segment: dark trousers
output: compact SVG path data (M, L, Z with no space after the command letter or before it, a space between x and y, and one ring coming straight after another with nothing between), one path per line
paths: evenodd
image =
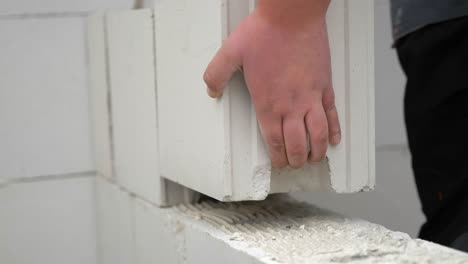
M404 101L405 111L405 119L410 150L412 155L412 164L419 195L427 221L420 230L420 237L426 240L468 251L468 110L468 16L425 27L401 39L396 45L401 65L408 79Z

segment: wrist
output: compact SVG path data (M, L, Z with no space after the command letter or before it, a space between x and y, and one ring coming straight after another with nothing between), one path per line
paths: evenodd
M262 17L275 24L279 24L285 26L290 26L294 27L303 25L318 21L321 21L325 19L330 0L259 0L258 3L257 10Z

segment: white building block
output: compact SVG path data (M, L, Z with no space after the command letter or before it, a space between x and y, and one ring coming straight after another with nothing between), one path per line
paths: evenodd
M83 178L59 179L48 181L23 183L0 187L0 263L16 264L25 263L45 263L90 264L97 263L96 239L95 204L95 190L93 177L85 176Z
M166 222L163 214L152 205L141 200L135 200L135 240L136 264L161 263L184 263L177 251L179 249L183 247L182 240L173 239L173 234L183 229L184 225L171 225Z
M280 196L266 201L249 203L223 203L208 201L197 204L187 204L165 209L135 199L135 240L137 260L133 263L186 263L190 264L209 263L269 263L273 264L282 263L464 263L468 261L467 254L424 241L411 239L407 234L391 231L381 226L357 219L349 219L304 203L299 203Z
M89 27L88 31L91 89L97 170L99 174L108 177L114 177L119 184L136 195L153 203L164 206L192 200L197 197L195 193L179 185L164 179L160 178L158 162L158 141L154 60L154 44L152 11L147 10L115 12L106 16L96 15L90 18L88 22Z
M106 28L108 41L109 69L112 105L112 113L115 159L115 172L117 181L130 190L136 192L152 202L160 203L162 197L159 191L162 187L162 181L159 176L157 125L154 53L152 14L151 10L130 11L109 13L106 17Z
M221 43L224 23L222 13L222 6L225 1L211 0L206 0L202 3L186 1L155 1L156 60L157 78L160 144L160 159L162 176L182 184L190 188L219 199L226 199L232 189L232 180L229 174L231 170L231 161L228 157L230 150L228 144L229 135L225 125L229 122L227 110L229 104L218 103L206 96L206 89L202 81L203 72L209 60Z
M184 237L185 254L187 259L185 263L189 264L210 263L236 264L241 263L256 264L265 263L265 262L235 248L224 240L220 240L210 236L210 232L202 232L193 227L189 227L184 230L182 237Z
M0 55L0 124L0 178L31 177L39 175L62 174L94 170L91 153L86 67L84 18L50 18L48 19L15 19L3 20L0 24L0 40L1 44Z
M134 216L134 199L128 193L123 191L103 178L97 177L96 183L97 189L97 229L99 260L99 264L135 264Z
M105 28L104 17L101 15L95 15L88 20L88 51L89 71L90 97L92 114L91 118L93 126L95 160L96 166L96 170L99 174L109 178L113 176L113 169L112 132L110 110L110 91L108 81L109 76L107 66L108 61L107 52L107 40L105 37Z
M218 102L206 96L202 76L206 66L229 33L249 11L252 3L248 1L229 1L205 0L202 4L196 2L160 0L154 1L155 15L156 63L157 77L161 175L167 178L222 201L253 200L264 199L269 193L331 189L337 192L355 192L372 189L374 185L374 116L373 91L374 87L373 56L373 0L345 1L333 1L329 13L328 22L332 55L333 79L343 132L343 143L336 148L330 148L327 161L298 170L272 170L257 125L254 111L246 88L239 75L230 84L226 94Z
M43 0L39 1L33 0L2 0L0 3L0 16L5 15L46 14L55 13L80 13L100 10L117 9L125 9L132 8L134 5L136 0L82 0L78 1L72 0Z

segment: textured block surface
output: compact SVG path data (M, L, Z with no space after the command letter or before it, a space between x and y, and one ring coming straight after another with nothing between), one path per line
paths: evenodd
M208 263L269 263L273 264L286 263L464 263L468 261L467 254L424 241L411 239L407 234L391 231L381 226L357 219L346 218L306 203L300 203L283 196L276 196L260 202L221 203L210 200L194 204L182 204L175 207L163 209L137 199L131 204L135 209L134 223L137 263ZM119 193L119 197L130 198L129 194L117 188L112 188L112 192ZM107 199L108 203L114 201Z
M411 239L407 234L391 231L381 226L357 219L345 218L332 212L320 209L312 205L289 200L284 197L273 197L261 202L235 203L204 202L200 204L190 205L181 205L174 209L180 213L174 217L169 210L167 219L175 220L180 217L187 228L181 233L186 237L187 255L193 257L210 254L203 254L207 248L199 246L197 250L190 252L189 248L203 243L197 243L188 239L194 233L198 234L194 236L199 242L204 236L209 242L217 239L229 246L232 258L240 258L239 254L235 257L234 250L251 257L260 263L464 263L468 261L468 254L418 239Z

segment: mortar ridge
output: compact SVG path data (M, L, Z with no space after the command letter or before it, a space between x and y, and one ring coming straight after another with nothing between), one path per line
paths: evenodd
M177 205L177 210L198 221L204 221L216 230L221 230L226 239L226 243L235 243L238 249L248 252L263 252L266 257L265 263L400 263L468 263L468 254L463 253L427 242L411 239L407 234L391 231L381 226L357 219L348 219L344 217L308 204L299 202L281 195L271 197L264 201L252 202L223 203L210 200L201 202L198 206L190 205Z

